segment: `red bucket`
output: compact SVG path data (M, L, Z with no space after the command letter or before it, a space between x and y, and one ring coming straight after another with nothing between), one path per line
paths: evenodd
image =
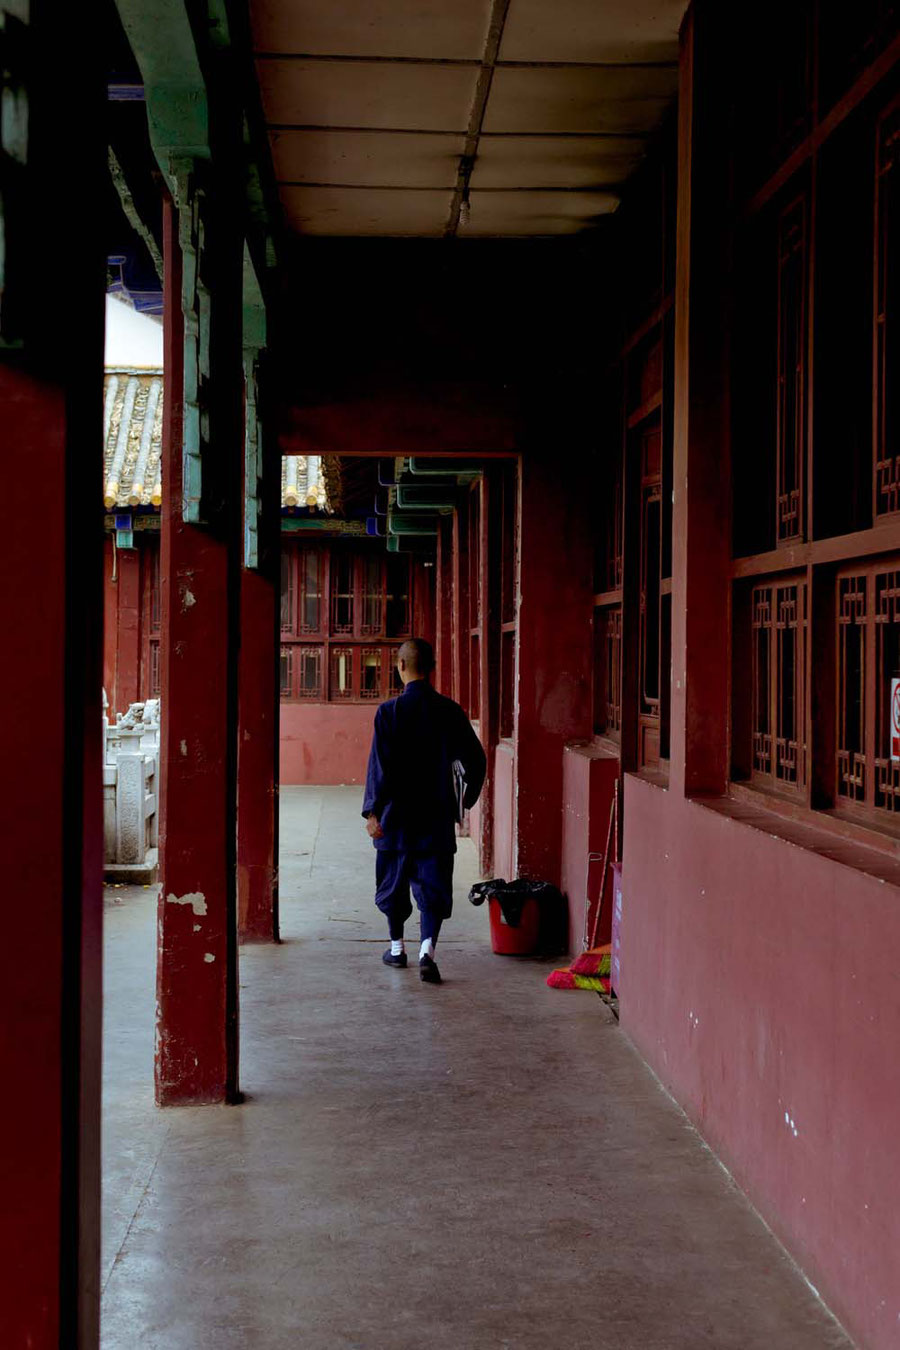
M519 926L515 927L508 924L504 919L499 901L493 897L488 900L492 951L496 954L527 956L534 955L539 946L540 930L540 910L537 900L530 898L525 901L522 911Z

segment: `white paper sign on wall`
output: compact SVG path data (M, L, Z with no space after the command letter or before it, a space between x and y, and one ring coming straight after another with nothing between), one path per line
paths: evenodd
M900 763L900 678L894 678L891 682L891 761Z

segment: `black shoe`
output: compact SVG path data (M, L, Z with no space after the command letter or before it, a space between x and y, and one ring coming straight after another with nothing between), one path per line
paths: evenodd
M419 969L420 979L424 982L438 984L442 982L440 973L437 965L432 958L426 955L419 960Z
M408 963L407 955L404 951L398 955L393 955L389 949L383 953L382 961L386 965L398 968L406 968Z

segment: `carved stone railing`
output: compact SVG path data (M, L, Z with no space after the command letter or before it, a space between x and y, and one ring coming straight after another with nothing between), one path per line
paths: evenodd
M105 869L108 879L155 881L158 855L159 699L133 704L125 715L119 715L114 725L109 724L105 709L108 705L104 694L103 736L104 740L104 759L103 776Z

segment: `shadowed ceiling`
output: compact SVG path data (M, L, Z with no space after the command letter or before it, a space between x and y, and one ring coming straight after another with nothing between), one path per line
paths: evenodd
M394 0L251 0L255 58L280 194L288 226L302 234L325 236L515 237L572 234L588 228L617 207L621 187L642 158L649 138L674 100L677 88L677 35L687 0Z

